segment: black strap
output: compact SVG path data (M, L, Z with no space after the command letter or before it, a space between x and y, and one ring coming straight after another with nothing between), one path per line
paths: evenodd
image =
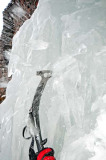
M28 140L28 139L32 138L32 136L28 137L25 137L25 132L27 128L27 127L26 125L23 129L23 130L22 134L24 138Z
M28 140L32 138L32 139L29 149L29 160L37 160L37 155L34 150L34 137L33 136L27 137L25 137L25 132L27 128L27 127L26 125L23 129L23 133L22 134L24 138Z

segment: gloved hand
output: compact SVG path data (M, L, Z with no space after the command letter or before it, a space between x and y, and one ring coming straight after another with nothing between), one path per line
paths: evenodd
M39 152L35 153L34 148L34 137L32 137L31 146L30 144L29 153L29 160L56 160L54 157L54 150L51 148L45 148Z
M37 156L37 160L56 160L54 157L54 150L51 148L44 148L43 150L39 152Z

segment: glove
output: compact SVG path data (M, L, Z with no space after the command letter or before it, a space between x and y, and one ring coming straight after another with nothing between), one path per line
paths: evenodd
M56 160L54 157L54 150L51 148L45 148L39 152L35 153L34 148L34 137L32 137L32 139L29 150L29 160Z
M56 160L54 157L54 150L51 148L45 148L38 154L37 159L38 160Z

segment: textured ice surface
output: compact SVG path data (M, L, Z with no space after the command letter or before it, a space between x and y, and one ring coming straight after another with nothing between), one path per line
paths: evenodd
M40 115L43 138L48 138L47 146L53 147L55 151L56 160L105 160L106 156L106 79L106 4L105 0L51 0L43 0L39 2L38 8L34 13L31 19L26 21L14 38L13 42L13 46L10 58L9 69L9 77L12 73L13 77L9 83L7 89L7 97L0 107L0 121L1 125L0 134L0 160L28 160L28 150L30 141L25 141L22 136L22 128L26 125L28 117L28 111L31 106L34 94L40 80L40 78L36 76L36 71L45 69L49 69L53 71L53 76L48 82L43 94L40 107Z

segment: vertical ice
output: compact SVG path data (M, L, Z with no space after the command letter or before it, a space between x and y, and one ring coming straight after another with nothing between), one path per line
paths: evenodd
M39 3L38 8L34 13L30 20L26 21L14 38L13 43L9 66L9 74L14 76L8 85L7 92L7 97L0 107L0 121L1 125L0 132L0 159L7 160L28 160L28 150L30 142L24 140L22 136L22 130L27 120L28 111L31 105L36 88L40 80L36 75L36 71L45 69L49 69L53 71L53 76L48 83L43 94L40 107L41 126L43 133L43 138L48 138L47 146L54 147L56 159L61 160L104 160L106 156L106 131L105 127L106 119L106 47L106 1L104 0L50 0L41 0Z

